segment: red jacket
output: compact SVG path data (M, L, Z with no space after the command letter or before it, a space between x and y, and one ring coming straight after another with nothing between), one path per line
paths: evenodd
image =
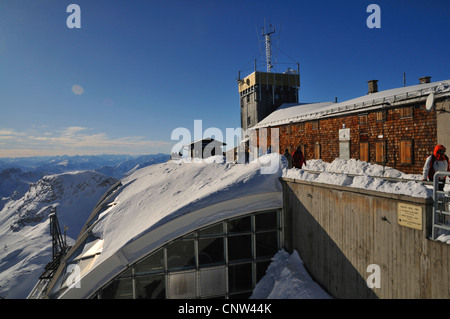
M293 165L296 169L297 168L301 169L304 163L306 166L306 161L301 150L297 150L292 153L293 161Z

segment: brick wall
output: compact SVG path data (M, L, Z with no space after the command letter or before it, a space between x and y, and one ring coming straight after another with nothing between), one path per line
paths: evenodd
M423 104L399 108L390 108L383 111L376 111L304 122L278 126L280 138L280 154L287 148L292 153L299 145L303 147L307 159L319 158L326 162L331 162L340 156L339 131L345 124L345 128L350 129L350 158L364 160L368 155L368 162L389 166L408 174L421 174L426 157L431 154L437 142L437 130L436 111L430 112L426 111ZM383 144L385 153L384 162L379 155L377 162L377 142L380 148ZM360 149L367 149L367 155Z

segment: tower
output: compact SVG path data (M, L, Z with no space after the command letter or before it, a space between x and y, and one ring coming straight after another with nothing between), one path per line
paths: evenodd
M281 73L271 72L274 67L272 56L272 41L271 36L276 30L271 27L270 31L263 30L262 34L265 42L265 61L266 67L265 71L258 71L256 59L253 72L242 79L241 78L241 72L239 72L238 81L238 87L240 98L241 126L244 131L258 123L274 111L284 103L298 103L298 91L300 86L299 69L299 64L297 63L297 71L290 68Z

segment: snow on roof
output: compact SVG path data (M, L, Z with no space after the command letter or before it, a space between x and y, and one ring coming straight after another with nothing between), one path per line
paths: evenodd
M287 124L291 122L298 122L316 119L323 117L354 111L359 111L362 109L368 109L375 106L378 107L388 104L393 104L416 98L421 98L425 99L432 92L436 95L443 94L450 95L450 80L427 83L404 87L382 91L337 103L329 102L296 104L298 103L287 103L282 105L275 111L265 118L252 128L253 129Z
M180 160L150 166L137 171L122 180L122 187L114 195L113 202L108 201L108 209L100 213L89 231L93 236L102 240L102 250L88 270L82 270L81 288L68 290L64 293L67 298L86 298L115 276L128 265L161 246L200 227L206 226L218 221L248 213L271 209L278 209L282 207L282 187L279 181L285 163L279 154L272 154L262 157L257 161L247 164L226 163L223 156L214 156L200 162ZM275 169L270 175L262 173L271 163ZM73 260L74 253L69 253L67 261ZM54 294L60 288L55 286Z

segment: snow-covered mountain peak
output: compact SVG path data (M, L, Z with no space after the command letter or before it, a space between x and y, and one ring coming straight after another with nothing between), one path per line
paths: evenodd
M16 200L10 199L0 211L0 297L7 298L25 298L41 273L45 264L51 261L51 237L49 231L49 221L48 216L55 207L62 232L66 225L68 227L66 232L68 244L73 244L85 221L98 201L109 188L116 183L117 179L92 171L76 171L78 172L65 173L45 176L36 183L31 184L27 192L20 198Z
M78 207L82 210L76 202L83 203L87 200L94 205L89 199L91 197L97 198L99 189L105 190L112 186L117 180L113 178L91 171L79 171L45 176L36 183L32 184L29 189L21 199L8 204L8 208L12 208L11 213L15 215L14 220L10 226L11 230L16 232L28 225L35 225L45 220L52 209L59 206L58 210L62 220L66 219L70 217L69 213Z

